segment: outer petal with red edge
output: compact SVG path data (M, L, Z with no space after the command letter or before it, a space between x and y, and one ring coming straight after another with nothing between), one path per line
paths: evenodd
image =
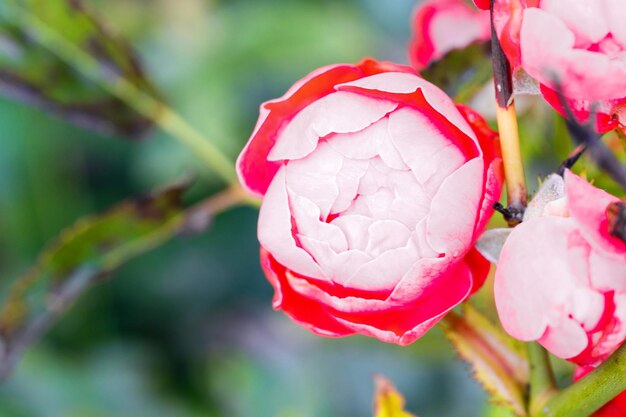
M473 0L474 4L479 8L485 10L489 10L490 6L490 1L488 0Z
M393 301L393 295L386 299L379 297L375 294L359 293L351 289L342 291L339 287L327 288L320 282L296 275L279 264L265 249L261 248L261 262L264 272L275 290L274 308L282 310L294 320L316 334L325 336L338 337L359 333L375 337L386 342L407 345L419 338L442 318L446 313L464 300L481 286L485 279L489 270L489 263L472 249L465 260L444 272L437 267L441 260L423 261L420 267L412 272L423 277L430 272L438 277L426 287L421 289L417 298L406 299L407 294L402 294L397 301ZM411 282L424 282L420 279L412 278Z
M260 254L261 266L268 280L274 288L275 292L273 305L276 310L281 309L296 322L313 332L317 334L329 337L337 337L351 335L356 332L343 325L332 316L324 306L299 294L292 289L287 281L287 270L274 259L265 249L261 247Z
M617 255L626 256L626 244L620 240L610 235L606 211L609 204L618 201L618 198L602 190L595 187L582 178L567 170L564 175L565 181L566 193L568 200L568 205L572 216L577 220L582 232L589 241L593 244L599 246L602 253L612 253Z
M582 100L565 98L565 103L576 119L581 123L588 123L592 109L595 113L595 128L598 133L605 133L617 129L621 129L626 134L626 97L621 99L601 102L593 102ZM544 85L540 85L540 90L545 100L557 111L564 116L569 116L561 101L557 92Z
M273 261L270 255L266 253L261 255L265 260L264 271L277 292L273 307L283 309L290 317L316 334L328 336L342 336L352 334L356 332L374 337L386 342L406 345L411 343L421 336L449 311L465 299L474 290L474 282L484 280L483 276L474 278L472 269L463 261L458 263L445 273L437 272L437 280L430 281L431 285L423 290L418 298L394 302L382 299L368 298L368 294L360 294L362 298L352 295L338 296L342 292L337 288L332 288L333 296L326 292L322 287L310 282L304 277L296 276ZM422 273L428 271L429 266L426 261L421 271L414 271ZM350 289L349 294L355 294Z
M462 105L457 105L457 108L467 121L475 132L482 150L485 167L485 174L483 199L475 229L475 233L477 234L482 232L493 213L493 203L499 201L501 194L502 186L504 179L503 165L500 152L499 137L497 133L490 129L485 119L479 114L468 106Z
M250 139L237 159L236 167L241 183L253 194L259 196L264 195L272 179L281 165L281 161L268 161L267 157L275 143L277 135L285 125L289 121L305 108L319 99L336 91L336 85L383 72L389 71L415 73L412 68L387 62L380 62L370 59L365 59L356 65L342 64L327 66L316 70L294 84L281 98L263 103L260 108L260 117Z

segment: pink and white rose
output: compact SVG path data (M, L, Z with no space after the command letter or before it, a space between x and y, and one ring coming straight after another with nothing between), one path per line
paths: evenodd
M503 48L513 66L522 68L540 83L542 93L548 102L560 112L566 114L555 90L559 89L566 98L567 103L579 120L586 121L593 110L597 114L596 127L600 133L618 128L625 129L626 121L626 29L626 2L620 0L496 0L494 7L494 25ZM481 7L488 7L488 2L482 2Z
M479 116L468 108L456 106L446 95L407 67L367 60L356 65L333 65L318 69L296 83L283 97L262 104L259 121L237 164L241 182L252 194L263 197L258 226L263 271L275 290L274 306L316 334L335 337L359 333L402 345L412 343L482 284L490 266L471 246L484 227L501 192L501 162L497 152L497 137Z
M572 361L582 366L594 366L605 359L626 340L626 244L609 233L607 207L619 199L593 186L568 170L563 180L555 174L548 179L553 197L549 199L534 199L522 223L513 230L504 244L497 266L495 281L495 300L502 326L515 338L525 341L537 341L556 356Z

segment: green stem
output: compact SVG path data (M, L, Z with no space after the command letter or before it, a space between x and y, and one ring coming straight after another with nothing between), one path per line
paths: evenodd
M601 365L582 379L554 395L545 404L533 417L588 417L619 394L626 390L626 344L624 344L610 357Z
M556 382L554 376L547 352L540 344L534 343L528 343L527 348L530 372L529 415L534 416L537 411L541 409L546 402L557 392Z
M237 184L237 177L232 161L228 158L199 132L191 126L174 111L148 93L144 92L127 79L111 71L100 64L98 60L69 41L26 8L18 5L8 5L12 12L12 17L19 21L42 46L46 48L111 94L121 100L136 111L151 120L163 130L187 147L206 163L224 180L230 184Z

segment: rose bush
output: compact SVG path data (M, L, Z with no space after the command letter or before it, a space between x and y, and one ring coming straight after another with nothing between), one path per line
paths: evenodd
M524 341L537 341L556 356L570 360L582 366L594 366L606 359L626 338L626 244L609 234L607 207L618 199L566 170L564 181L555 175L549 181L561 181L553 198L538 205L530 203L528 215L520 225L513 229L502 249L495 276L495 299L500 319L505 329L513 336Z
M241 181L250 192L263 198L258 227L262 268L275 290L274 306L314 333L327 336L342 336L359 333L402 345L413 342L482 284L490 266L471 246L492 213L492 204L499 198L501 187L501 162L497 153L497 136L489 129L482 118L466 107L458 107L438 88L419 77L411 68L368 60L355 65L334 65L318 69L295 84L283 97L263 104L255 131L236 162Z
M447 52L465 47L477 41L487 41L491 35L491 31L489 13L474 9L463 0L431 0L419 5L415 12L413 22L413 37L410 44L409 51L412 66L418 70L425 68L432 62L442 58Z
M558 111L565 114L555 89L559 89L566 98L567 104L580 121L587 121L592 110L597 113L597 131L604 132L618 128L626 129L626 31L623 23L626 19L626 3L622 0L496 0L494 7L494 24L504 51L514 67L521 67L541 84L541 92L549 103ZM477 2L480 7L488 8L488 2Z

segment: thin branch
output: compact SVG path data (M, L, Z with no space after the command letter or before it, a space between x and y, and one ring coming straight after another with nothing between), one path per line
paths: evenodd
M562 89L557 79L556 83L556 90L560 103L566 114L565 121L570 135L578 146L586 148L591 157L599 167L605 171L626 191L626 167L620 163L611 150L607 148L601 139L601 135L596 132L593 128L593 110L590 118L590 122L586 125L579 123L567 101L566 97L562 93Z
M503 50L498 38L494 23L494 8L495 0L490 0L491 31L491 44L492 54L493 72L496 91L496 101L499 108L506 109L513 103L513 87L511 66Z
M2 340L2 353L0 357L0 381L4 380L13 370L26 350L46 333L56 321L74 302L86 289L89 285L102 275L101 269L87 265L73 272L51 296L45 310L34 318L7 341Z
M626 191L626 168L605 145L600 139L600 135L588 127L583 126L574 120L577 119L568 117L566 123L571 136L577 144L586 146L589 154L597 165L604 171Z
M571 169L585 152L587 149L587 144L582 144L577 146L570 154L567 159L564 160L557 171L557 175L563 176L566 169Z
M0 382L8 377L28 348L42 338L53 325L74 303L84 293L103 276L109 274L113 268L109 265L120 266L123 255L114 251L96 265L87 263L75 269L65 278L59 278L60 285L50 291L44 308L13 333L0 336ZM237 186L233 186L204 200L182 213L182 222L178 217L163 225L162 229L166 229L167 238L162 238L163 231L154 232L159 238L149 237L142 244L127 250L134 255L138 255L152 249L178 233L186 234L199 233L208 227L215 215L241 204L250 204L250 199L243 189Z
M10 5L11 17L18 20L23 27L28 28L30 33L39 43L101 87L153 122L172 137L187 147L225 181L230 184L237 184L237 177L233 162L216 146L172 109L149 94L143 91L128 80L102 67L96 59L77 46L70 42L23 6Z
M505 55L496 33L493 20L494 0L491 0L491 36L493 69L496 94L496 114L506 181L508 200L508 205L512 212L519 214L507 219L509 225L513 226L521 222L527 201L527 192L519 139L517 119L513 97L513 86L510 63Z

